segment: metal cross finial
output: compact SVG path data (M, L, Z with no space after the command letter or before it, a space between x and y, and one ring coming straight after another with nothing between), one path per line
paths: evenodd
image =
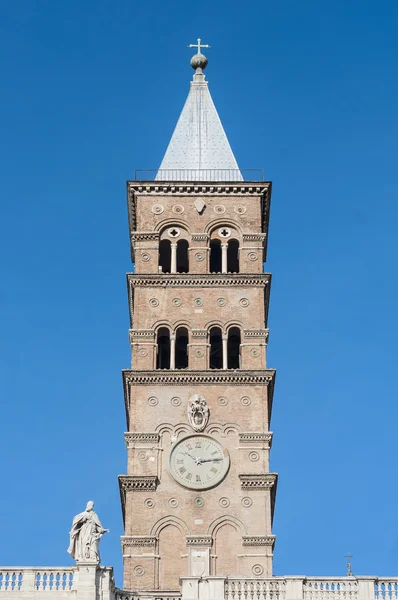
M347 562L346 567L347 565L347 572L346 576L353 576L352 570L352 566L351 561L350 559L354 557L349 553L344 557L348 559Z
M187 47L190 48L197 48L198 54L201 54L201 48L210 48L212 47L206 44L201 44L201 38L198 38L197 40L197 44L191 44Z

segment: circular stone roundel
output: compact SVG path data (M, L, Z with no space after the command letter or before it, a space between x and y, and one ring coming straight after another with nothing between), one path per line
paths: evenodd
M133 570L134 575L138 576L142 576L145 574L145 570L143 566L141 565L136 565Z

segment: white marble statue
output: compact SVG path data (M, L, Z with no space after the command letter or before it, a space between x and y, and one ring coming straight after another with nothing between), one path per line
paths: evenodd
M89 501L84 512L80 513L74 517L70 534L70 544L67 550L76 561L80 562L93 562L99 564L100 560L99 549L99 541L103 534L110 531L108 529L104 529L94 509L94 501Z

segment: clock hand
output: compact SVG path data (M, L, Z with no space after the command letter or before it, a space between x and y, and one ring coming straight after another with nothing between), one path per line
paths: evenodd
M214 458L204 459L200 458L198 459L199 463L198 464L204 463L207 462L218 462L223 460L223 458L219 457L221 458Z
M191 458L196 462L197 462L197 459L193 456L187 452L182 453L186 455L187 455Z

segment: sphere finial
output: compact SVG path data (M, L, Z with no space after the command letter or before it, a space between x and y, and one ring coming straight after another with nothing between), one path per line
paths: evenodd
M191 58L190 63L190 64L194 70L200 69L204 70L206 67L208 63L208 58L207 60L206 56L201 53L197 53Z

